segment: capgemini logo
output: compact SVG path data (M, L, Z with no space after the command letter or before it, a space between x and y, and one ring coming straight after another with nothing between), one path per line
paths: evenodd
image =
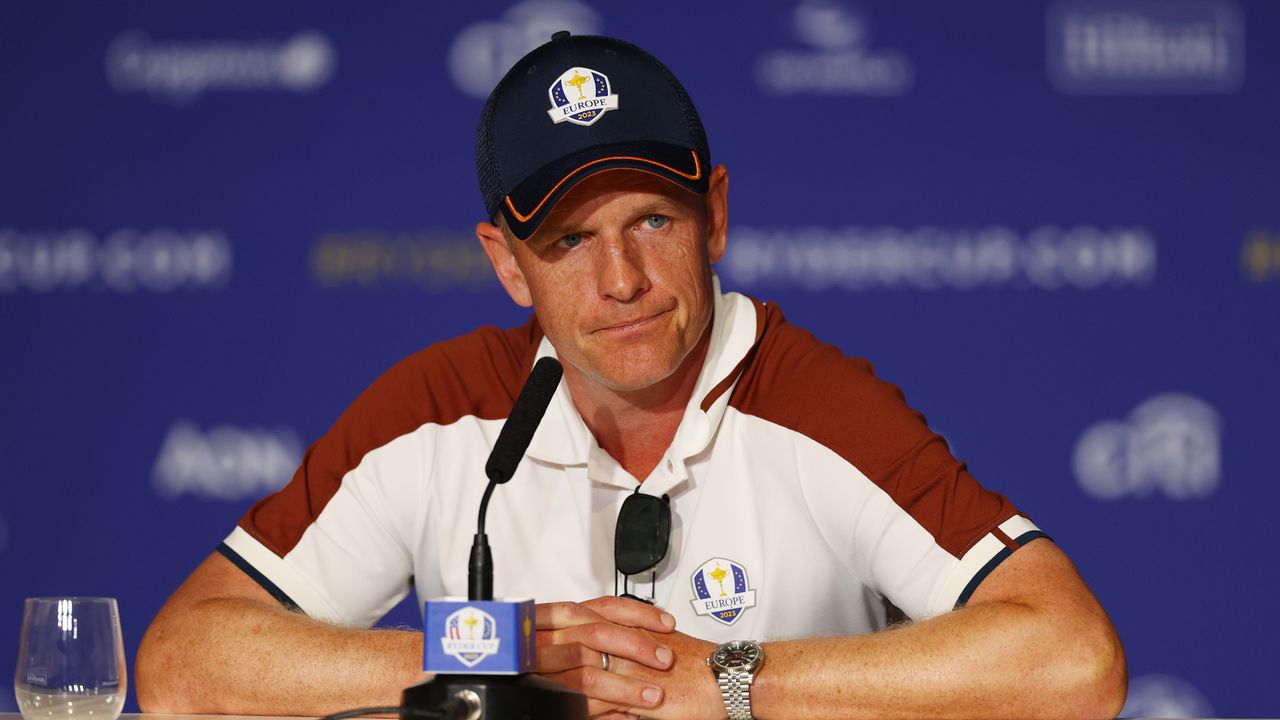
M1119 716L1138 718L1207 718L1217 716L1206 697L1196 688L1184 680L1173 676L1153 674L1130 679L1127 700Z
M142 92L178 103L190 103L209 90L311 92L324 85L333 73L336 63L336 54L328 38L317 31L305 31L283 41L275 40L249 41L207 40L166 41L154 40L141 30L131 30L118 35L108 47L105 62L106 75L112 87L119 93Z
M463 93L478 99L484 99L511 66L529 51L549 41L553 32L566 29L575 34L598 34L601 29L600 17L591 7L572 0L526 0L510 7L498 20L477 22L464 28L456 37L449 51L448 64L454 82Z
M1156 396L1137 406L1126 420L1104 420L1087 429L1078 440L1074 453L1073 464L1078 483L1086 493L1100 500L1113 500L1128 496L1146 497L1157 491L1176 501L1208 496L1218 488L1221 472L1220 443L1221 420L1218 412L1206 402L1190 395L1169 393Z
M203 431L192 422L181 420L173 425L165 439L153 468L153 484L158 495L167 500L187 494L203 499L229 501L256 497L279 489L287 483L298 466L302 455L302 444L295 432L287 428L270 430L222 425Z

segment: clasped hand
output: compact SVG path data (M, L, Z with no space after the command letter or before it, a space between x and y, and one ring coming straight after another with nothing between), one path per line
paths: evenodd
M715 644L675 631L675 617L659 608L625 598L607 596L579 603L563 602L537 605L537 672L554 681L584 693L588 699L588 712L592 717L619 718L637 715L656 718L723 717L724 709L714 677L704 663ZM605 652L609 657L606 669L604 659Z

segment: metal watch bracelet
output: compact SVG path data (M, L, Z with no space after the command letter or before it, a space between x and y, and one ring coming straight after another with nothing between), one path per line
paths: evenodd
M731 673L723 673L717 675L717 681L722 693L722 696L729 720L752 720L750 697L751 676L747 674Z

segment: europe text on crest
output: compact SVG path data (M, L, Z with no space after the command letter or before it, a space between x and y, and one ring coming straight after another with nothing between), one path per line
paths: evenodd
M708 616L727 625L731 625L738 620L747 609L756 606L755 590L750 588L746 570L741 564L724 558L713 558L702 565L692 574L691 581L695 598L691 602L696 613Z
M477 608L465 607L447 616L445 623L445 636L441 638L443 652L447 655L455 657L466 666L473 667L486 657L497 653L501 641L496 635L497 623L491 615Z
M548 89L551 106L547 113L555 123L568 122L583 126L590 126L599 120L607 111L618 109L618 95L612 94L609 80L604 74L588 68L573 67L563 73Z

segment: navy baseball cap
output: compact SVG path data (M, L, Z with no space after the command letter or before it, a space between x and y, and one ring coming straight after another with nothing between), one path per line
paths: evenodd
M707 192L710 158L706 134L692 101L675 76L653 56L629 43L601 36L575 36L561 30L547 43L528 53L509 70L488 97L477 128L476 151L477 173L488 217L494 220L501 214L517 239L528 239L565 193L582 180L605 169L630 168L652 173L697 193Z

